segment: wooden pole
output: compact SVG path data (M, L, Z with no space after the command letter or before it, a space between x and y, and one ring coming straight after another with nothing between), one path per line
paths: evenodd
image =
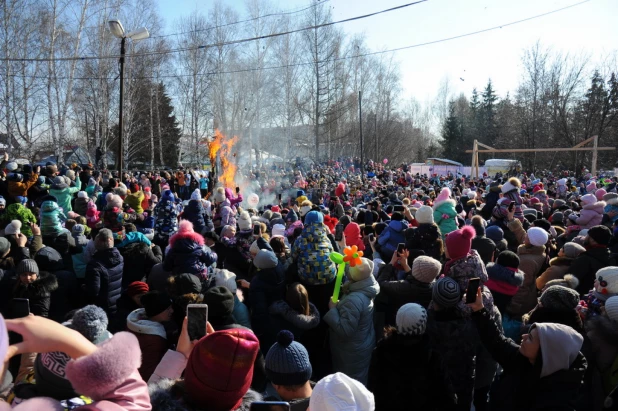
M526 149L495 149L491 150L481 149L477 150L478 153L514 153L537 152L555 152L578 151L593 151L596 149L593 147L581 147L579 148L548 148ZM599 151L607 151L616 150L616 147L597 147L596 150ZM466 150L466 153L473 153L475 150Z
M472 176L473 173L475 168L476 156L477 153L476 152L478 148L477 145L477 141L475 138L473 145L471 165L470 175Z
M597 166L598 136L599 135L595 135L593 138L593 146L592 159L592 163L591 170L592 176L596 176Z

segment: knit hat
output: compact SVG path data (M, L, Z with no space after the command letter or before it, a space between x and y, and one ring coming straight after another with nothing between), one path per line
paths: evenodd
M414 259L411 271L412 271L412 276L417 280L424 283L433 283L440 273L442 267L440 262L433 258L428 256L422 255Z
M527 234L530 244L534 246L543 246L547 243L548 239L548 233L544 229L537 227L531 227L527 232Z
M491 239L494 243L498 244L498 242L501 242L504 238L504 233L502 229L498 226L494 225L490 226L485 229L485 234L487 238Z
M95 344L98 344L110 338L111 334L107 330L109 321L106 312L101 308L95 305L88 305L78 310L74 314L72 320L66 325L70 328L78 332Z
M579 295L577 291L560 285L554 285L547 288L540 296L539 300L543 307L558 311L567 311L574 310L577 306L579 302Z
M515 253L511 251L506 250L501 252L496 260L496 264L509 268L518 269L520 264L520 260L519 256Z
M313 208L309 205L305 205L300 207L299 212L300 216L303 217L307 215L312 209Z
M518 190L521 186L521 181L515 177L511 177L502 187L501 189L502 193L507 193L514 190Z
M433 287L432 296L433 301L442 308L449 308L458 304L462 297L461 290L457 282L449 277L443 277L436 282Z
M187 362L184 379L187 397L190 403L196 407L219 411L234 410L239 407L252 382L254 363L259 351L259 341L250 329L235 328L216 332L203 337L192 350Z
M593 227L588 230L588 236L592 239L598 244L607 246L612 238L612 231L607 227L603 225L599 225Z
M423 307L415 303L408 303L400 307L396 315L396 324L398 333L404 335L421 335L425 333L427 322L427 312Z
M618 294L618 267L614 266L610 266L602 268L597 271L595 276L597 281L599 285L599 289L598 291L602 294Z
M214 324L218 324L222 323L222 320L229 319L234 309L234 295L226 287L220 286L216 286L209 289L203 296L203 303L208 305L208 314L210 321Z
M201 293L202 289L202 285L201 281L199 277L193 274L189 273L184 273L174 277L175 294L179 295L192 294L197 294Z
M4 237L0 237L0 257L1 257L10 250L10 244L8 240Z
M131 298L137 295L144 294L145 294L149 292L149 287L147 283L140 281L135 281L130 284L129 285L126 291L127 296Z
M298 216L295 212L294 210L290 210L287 214L284 221L293 223L297 221L298 221Z
M280 236L281 237L285 237L285 226L281 224L275 224L272 229L272 237Z
M226 200L225 190L224 187L217 187L214 193L213 198L215 202L216 203L220 203Z
M464 257L471 251L471 243L476 234L474 229L470 226L465 226L461 229L457 230L447 234L445 241L448 254L450 259L456 259Z
M324 216L321 212L317 211L309 211L305 216L305 224L308 225L314 223L323 223L324 221Z
M6 169L9 171L13 171L17 170L18 166L19 165L15 162L13 161L6 163Z
M13 220L6 226L5 231L5 235L11 235L9 234L19 235L21 231L20 230L22 226L22 222L19 220Z
M606 314L609 319L613 321L618 321L618 296L612 296L605 301L605 306L604 304Z
M276 255L271 250L263 249L258 252L253 261L256 268L261 269L275 268L278 264L278 260Z
M430 224L434 223L433 212L434 210L430 207L426 205L422 205L416 212L415 217L419 224Z
M192 193L190 199L192 200L196 200L198 201L202 199L201 193L199 189L195 189Z
M81 224L75 224L71 230L73 235L76 236L84 235L85 231L85 227Z
M84 199L88 198L88 196L87 192L83 191L79 191L77 195L78 198L84 198Z
M236 278L236 274L228 270L224 269L215 269L214 274L215 286L221 286L226 287L231 293L236 293L237 289Z
M594 192L597 188L596 182L594 181L590 181L588 185L586 187L586 191L589 192Z
M374 395L362 384L356 380L340 372L336 372L321 379L314 388L309 403L309 409L323 411L360 411L375 410L375 405Z
M172 305L172 301L170 297L167 293L158 291L149 291L140 298L140 301L145 310L147 317L153 317L161 313L167 309Z
M603 197L607 194L607 191L604 189L599 189L595 191L595 196L598 202L599 201L603 201Z
M589 205L593 204L597 202L597 199L595 195L591 194L585 194L581 199L582 206Z
M294 336L289 330L281 330L277 336L277 342L270 347L265 359L265 365L266 375L273 384L279 385L290 386L304 384L311 379L312 372L312 368L306 348L298 342L294 341Z
M568 242L563 245L563 250L565 257L573 259L577 258L581 253L586 251L584 247L576 243L572 242Z
M296 194L296 197L301 197L306 195L307 194L303 191L305 190L298 190Z
M551 216L551 220L553 224L559 224L564 223L564 214L561 212L556 212Z
M553 204L553 208L555 209L559 209L562 207L566 206L566 201L561 199L556 199Z
M351 280L356 281L360 281L364 280L368 278L372 275L374 267L374 262L366 258L362 257L361 258L362 263L359 266L358 264L354 267L349 266L349 276Z
M562 278L560 278L548 281L545 285L545 289L551 287L549 286L558 285L563 286L571 289L575 289L579 286L579 281L576 277L571 274L567 274Z
M175 201L175 197L173 193L169 189L164 191L163 192L161 195L161 200L164 201L173 202Z
M251 218L248 212L244 211L242 212L241 212L239 217L238 220L238 225L241 231L242 230L248 230L252 229L252 223Z
M29 259L24 259L17 265L15 269L15 273L19 275L23 273L32 273L39 274L39 269L37 264L35 260Z

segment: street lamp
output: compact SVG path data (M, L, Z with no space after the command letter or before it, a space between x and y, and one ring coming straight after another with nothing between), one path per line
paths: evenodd
M118 151L117 156L117 167L120 177L122 176L123 164L123 107L124 85L124 66L125 44L126 39L130 38L136 41L142 40L149 37L149 33L147 29L143 27L125 34L124 28L119 20L110 20L108 23L109 30L114 36L121 39L121 50L119 62L120 64L120 84L119 119Z

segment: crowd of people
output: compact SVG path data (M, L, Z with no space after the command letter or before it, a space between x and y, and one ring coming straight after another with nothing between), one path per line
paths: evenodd
M414 175L408 168L342 158L321 164L240 169L235 177L241 187L225 187L209 172L181 168L175 172L157 170L117 174L87 165L18 165L5 154L0 170L0 356L6 360L0 371L0 409L107 410L246 410L260 401L285 401L294 410L595 410L618 409L618 201L617 178L563 175L467 176ZM191 339L186 308L195 303L209 306L205 335ZM335 254L355 255L341 278Z

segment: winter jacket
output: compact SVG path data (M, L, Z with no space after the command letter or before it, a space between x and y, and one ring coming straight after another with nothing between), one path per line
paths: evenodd
M232 315L236 321L236 323L251 330L251 321L250 314L249 310L245 304L239 300L235 292L234 295L234 307Z
M480 215L486 220L491 220L492 212L498 201L500 197L500 193L496 191L492 191L490 190L487 194L485 198L485 204L481 210Z
M81 180L76 178L74 187L56 188L52 185L50 191L50 195L56 196L59 207L67 214L72 211L71 200L73 195L81 190Z
M330 253L333 252L333 247L327 235L328 229L323 223L312 223L304 228L301 234L295 241L292 248L292 258L298 262L298 275L302 282L310 285L319 284L327 284L334 280L336 275L336 266L329 258Z
M102 308L110 315L116 314L116 303L121 294L122 279L124 264L124 260L119 251L115 248L111 248L97 251L88 263L86 268L85 285L84 289L86 296L90 303L95 304Z
M9 205L6 209L6 211L3 217L3 226L7 225L13 220L18 220L22 222L22 225L20 231L28 238L32 237L32 230L29 223L36 223L37 221L31 210L19 203L15 203Z
M142 206L142 203L145 197L144 192L140 190L134 193L128 194L124 200L124 203L128 204L137 214L141 214L145 211Z
M606 203L601 201L590 204L584 205L580 213L580 216L574 221L583 229L588 229L601 224L603 218L604 210Z
M147 385L140 376L137 370L140 363L140 354L139 345L135 337L129 333L119 333L97 346L97 350L91 354L69 362L66 368L66 376L76 391L86 397L93 399L91 404L80 406L79 411L151 411ZM65 410L67 406L50 398L36 397L11 408L6 402L0 401L0 411Z
M366 385L368 380L368 370L371 358L371 354L375 345L375 332L373 324L373 300L379 292L379 286L374 277L370 275L368 278L357 282L351 282L347 288L347 293L343 295L336 307L329 310L324 317L324 321L330 326L330 345L334 371L342 372Z
M360 226L356 223L352 222L345 227L344 232L347 247L348 246L352 246L356 245L359 251L365 251L365 247L361 233Z
M523 282L507 307L507 312L515 318L519 319L524 314L536 307L538 294L535 280L543 266L546 260L545 250L545 246L533 246L519 245L517 253L520 259L519 269L524 273L524 278Z
M451 409L456 401L440 354L431 347L428 336L424 334L420 336L409 336L393 333L379 341L372 355L367 388L374 394L376 411L406 411L411 409L426 410L444 410Z
M471 409L468 404L472 404L472 394L475 384L475 360L477 348L479 344L478 334L474 328L473 320L461 316L456 308L437 311L430 306L428 311L427 332L430 339L431 346L442 358L449 379L458 398L459 409Z
M565 278L563 277L570 272L571 263L575 260L570 258L564 257L556 257L551 259L549 263L549 267L538 277L536 278L535 282L537 290L541 291L549 281Z
M496 244L490 239L484 236L475 236L472 240L471 248L476 250L480 256L484 264L486 265L492 261L492 258L496 249Z
M433 215L434 221L438 226L443 238L449 233L458 229L457 220L457 212L455 209L456 204L455 200L448 199L446 200L434 203L432 207L434 211Z
M163 255L160 246L150 247L146 242L132 242L123 246L118 245L118 250L122 256L124 261L123 277L122 282L122 288L126 289L128 285L135 281L142 281L143 277L148 277L153 266L162 262ZM127 235L134 233L128 233Z
M144 381L148 381L167 350L169 345L165 328L161 323L149 320L143 308L139 308L129 314L126 320L126 328L137 337L142 355L142 363L139 369L139 372Z
M155 231L164 236L170 236L178 231L178 220L179 210L177 205L171 201L162 200L156 206L153 213L155 217Z
M294 340L299 342L309 348L312 344L307 342L316 334L315 329L320 325L320 315L315 305L309 302L309 315L305 315L298 312L293 309L282 299L271 304L269 308L270 319L275 325L277 332L281 330L288 330L294 334Z
M66 221L67 217L59 208L59 204L53 201L43 201L41 208L41 231L43 236L56 236L64 231L62 224Z
M604 208L604 214L608 214L610 212L618 212L618 198L611 198L606 202L606 206ZM618 220L618 214L612 217L611 216L611 221L614 222Z
M579 280L579 284L576 289L580 294L581 296L585 296L593 288L596 272L600 269L609 266L613 266L616 264L615 259L607 248L598 246L594 246L589 248L578 256L571 264L570 273L574 275Z
M427 255L439 261L442 260L443 248L441 233L439 227L435 224L419 224L419 226L415 228L410 228L405 231L405 239L406 249L411 250L422 250Z
M587 366L586 360L576 345L570 341L558 340L556 334L548 330L541 339L541 349L539 353L542 357L542 361L537 361L534 365L519 352L520 346L504 336L500 331L495 321L491 319L487 311L483 309L477 312L472 316L478 330L481 340L492 356L502 367L504 371L502 377L493 384L490 396L490 405L491 409L508 411L513 410L521 411L536 410L570 411L574 409L574 402L580 389ZM560 369L560 365L567 361L567 357L570 363L569 369ZM550 347L560 347L559 351L548 349Z
M19 196L26 197L28 189L36 183L38 179L38 174L32 173L26 181L21 182L13 181L8 181L8 194L10 198L14 199Z
M220 204L219 208L219 212L221 219L221 226L229 225L236 228L236 211L230 206L230 201L226 199Z
M276 267L270 268L259 269L251 280L249 293L251 313L251 322L253 331L260 341L260 347L269 347L275 342L277 331L274 324L270 321L269 310L270 305L275 302L283 299L285 292L285 273L282 266L279 262ZM264 349L263 354L267 354L267 349Z
M193 274L199 277L203 280L208 278L208 267L216 263L217 259L217 255L205 247L203 238L200 234L193 232L179 232L170 239L170 248L165 257L163 264L164 270L171 271L176 275L187 273Z
M75 208L74 212L80 215L85 217L88 210L88 204L91 200L88 198L83 198L79 197L75 199L74 208Z
M51 294L51 304L49 312L49 318L55 321L63 322L67 313L76 308L81 301L76 298L78 291L78 286L75 274L65 267L64 261L61 255L54 249L50 247L45 247L35 254L34 258L41 272L47 272L55 276L57 283L57 287Z
M520 270L516 270L494 263L489 263L486 268L488 276L488 280L485 284L492 294L495 304L501 312L505 312L507 306L523 282L525 274Z
M181 213L181 218L190 221L193 225L194 231L198 233L202 233L206 231L212 231L214 227L211 220L208 217L204 211L201 201L195 200L190 200L188 204L184 209L182 215ZM209 225L207 225L206 220L208 221ZM208 228L208 230L204 229Z
M35 315L45 317L49 317L51 301L51 296L54 291L58 289L58 284L56 276L45 271L40 271L37 279L32 283L25 285L20 282L19 277L15 278L18 284L14 289L12 295L13 298L24 298L29 300L30 312Z
M614 373L612 374L612 367L618 356L618 323L603 315L592 317L586 324L586 329L587 335L591 343L591 347L593 354L589 359L589 367L594 367L594 371L598 373L602 382L600 389L595 391L601 394L597 403L601 401L616 385L618 376Z
M378 237L378 242L382 249L383 255L385 259L389 260L397 249L399 243L405 243L405 236L404 234L408 227L407 221L398 221L392 220L384 230Z

